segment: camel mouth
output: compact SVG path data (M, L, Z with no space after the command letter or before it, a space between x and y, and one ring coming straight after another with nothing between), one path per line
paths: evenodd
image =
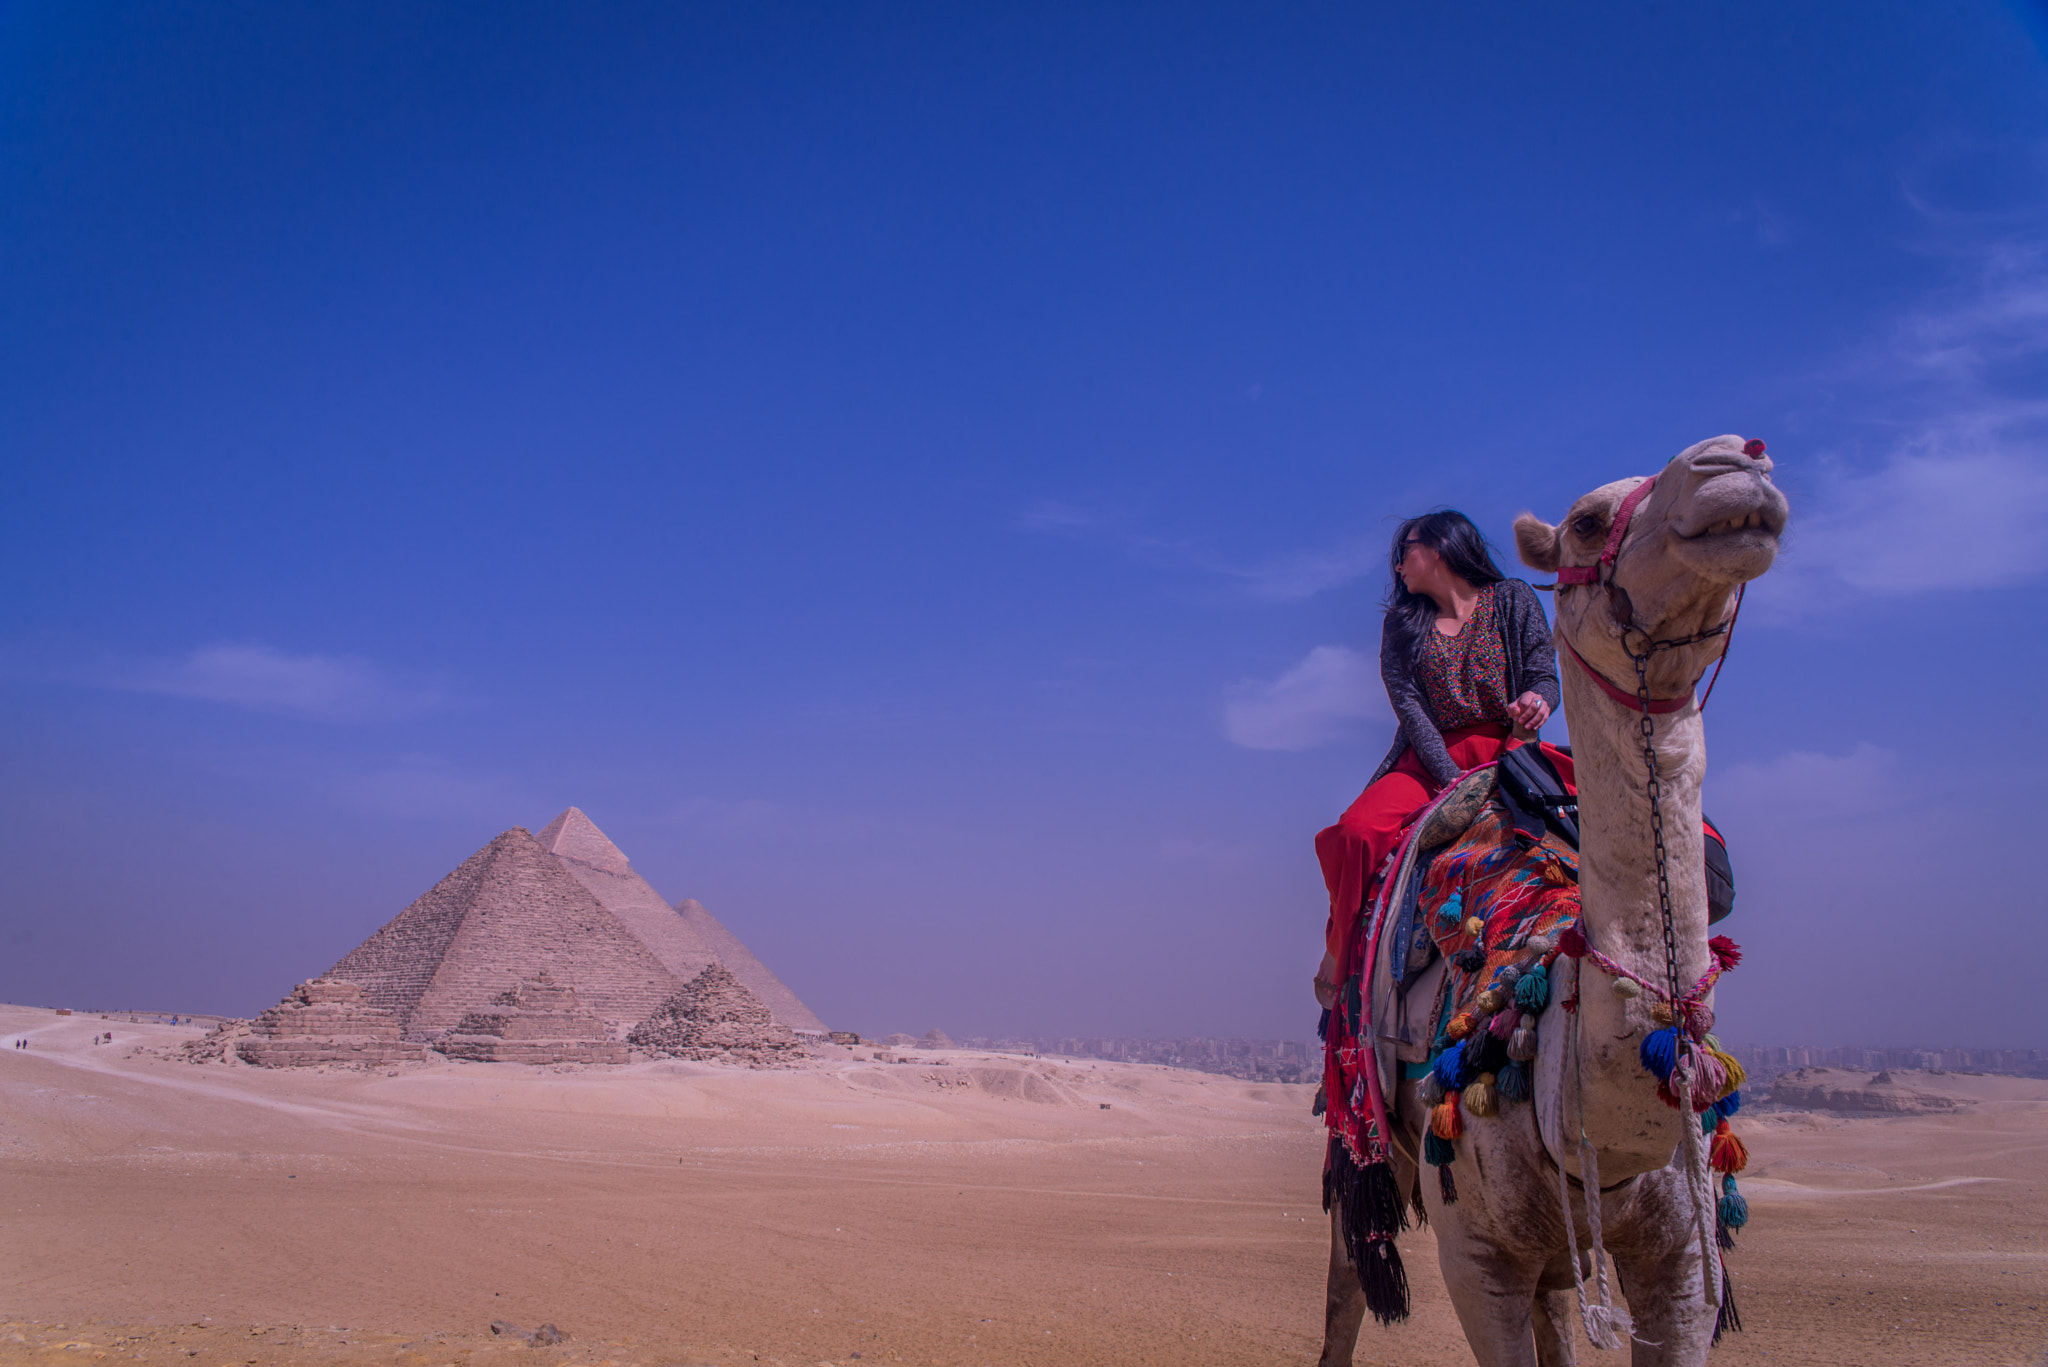
M1692 533L1679 533L1680 540L1691 542L1703 542L1725 537L1739 536L1744 533L1759 532L1774 541L1784 530L1785 519L1782 513L1767 506L1749 510L1707 525Z

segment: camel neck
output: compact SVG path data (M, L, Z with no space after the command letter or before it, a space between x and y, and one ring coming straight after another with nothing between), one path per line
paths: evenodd
M1639 711L1615 703L1575 670L1563 677L1579 797L1583 923L1589 943L1647 981L1662 986L1669 976ZM1586 1119L1607 1181L1665 1166L1681 1134L1677 1115L1656 1098L1654 1079L1639 1066L1638 1045L1654 1024L1649 1015L1650 999L1618 997L1607 974L1582 963L1579 993ZM1705 757L1702 722L1695 706L1652 719L1678 975L1682 988L1697 979L1708 963L1700 797Z

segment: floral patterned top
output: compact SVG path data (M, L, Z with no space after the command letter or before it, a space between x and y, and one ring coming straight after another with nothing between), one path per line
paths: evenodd
M1456 636L1446 636L1432 624L1425 634L1416 674L1426 708L1440 731L1446 732L1487 722L1510 728L1506 649L1496 611L1494 584L1483 587L1473 611Z

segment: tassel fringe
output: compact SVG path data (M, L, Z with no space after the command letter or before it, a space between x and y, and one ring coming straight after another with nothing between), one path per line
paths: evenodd
M1742 1324L1735 1305L1732 1290L1732 1281L1724 1266L1721 1287L1720 1306L1711 1343L1718 1343L1725 1331L1742 1332Z
M1383 1326L1406 1320L1410 1312L1410 1295L1405 1270L1395 1239L1408 1226L1406 1202L1396 1185L1390 1164L1382 1162L1362 1167L1355 1163L1341 1141L1332 1136L1324 1180L1324 1209L1336 1208L1340 1233L1370 1310Z

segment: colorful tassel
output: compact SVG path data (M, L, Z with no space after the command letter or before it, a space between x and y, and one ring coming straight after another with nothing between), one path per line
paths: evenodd
M1734 1116L1741 1108L1741 1095L1739 1091L1730 1090L1716 1103L1716 1110L1723 1119Z
M1718 1205L1719 1222L1730 1229L1742 1229L1749 1221L1749 1209L1745 1198L1740 1194L1733 1174L1725 1174L1722 1183L1722 1193Z
M1646 1036L1639 1049L1640 1061L1643 1067L1657 1077L1661 1083L1668 1081L1677 1063L1678 1038L1676 1030L1669 1027L1651 1032Z
M1461 1093L1464 1109L1474 1116L1489 1117L1496 1113L1495 1090L1497 1074L1483 1073L1465 1087Z
M1709 940L1709 948L1719 968L1723 971L1731 970L1741 962L1743 956L1739 946L1726 936L1716 936Z
M1461 1041L1468 1037L1476 1027L1477 1023L1472 1014L1460 1012L1453 1016L1445 1028L1444 1033L1452 1041Z
M1710 1165L1714 1170L1726 1174L1738 1173L1746 1167L1748 1159L1746 1147L1738 1137L1734 1135L1725 1120L1717 1125L1711 1144L1709 1157Z
M1459 969L1465 972L1475 972L1484 967L1486 962L1486 951L1479 947L1470 947L1458 952L1454 957L1454 962Z
M1500 1099L1505 1102L1517 1103L1529 1100L1532 1094L1529 1070L1523 1061L1510 1061L1497 1073L1496 1090Z
M1525 1063L1535 1060L1538 1050L1538 1033L1531 1025L1524 1025L1516 1030L1508 1042L1507 1050L1510 1060Z
M1574 923L1565 929L1560 935L1558 941L1558 952L1563 956L1575 959L1582 958L1590 947L1580 924Z
M1462 1046L1463 1055L1462 1070L1468 1081L1485 1072L1492 1071L1488 1061L1489 1046L1500 1047L1488 1032L1482 1030L1469 1037Z
M1455 1046L1439 1055L1434 1065L1433 1074L1445 1093L1454 1093L1464 1085L1466 1080L1463 1067L1464 1051Z
M1455 1147L1451 1141L1442 1138L1430 1130L1426 1130L1424 1137L1424 1158L1426 1163L1433 1166L1441 1166L1454 1163L1456 1155Z
M1708 1048L1709 1056L1720 1064L1726 1079L1722 1095L1733 1092L1745 1083L1747 1079L1746 1071L1738 1060L1732 1055L1710 1044Z
M1444 1087L1436 1072L1432 1070L1420 1081L1419 1092L1422 1103L1428 1107L1433 1107L1441 1101L1445 1093Z
M1531 969L1518 980L1515 987L1515 1003L1524 1012L1533 1014L1542 1012L1548 1004L1550 987L1548 971L1540 964Z
M1704 1112L1712 1108L1727 1088L1726 1074L1716 1056L1710 1052L1695 1054L1690 1087L1690 1099L1693 1111Z
M1510 1009L1501 1011L1489 1021L1488 1032L1496 1038L1505 1041L1510 1038L1520 1022L1521 1016L1519 1011Z
M1438 909L1434 913L1441 931L1447 931L1456 926L1462 917L1462 890L1454 891Z
M1430 1126L1432 1132L1442 1139L1454 1141L1462 1135L1463 1129L1458 1093L1451 1093L1432 1111Z

